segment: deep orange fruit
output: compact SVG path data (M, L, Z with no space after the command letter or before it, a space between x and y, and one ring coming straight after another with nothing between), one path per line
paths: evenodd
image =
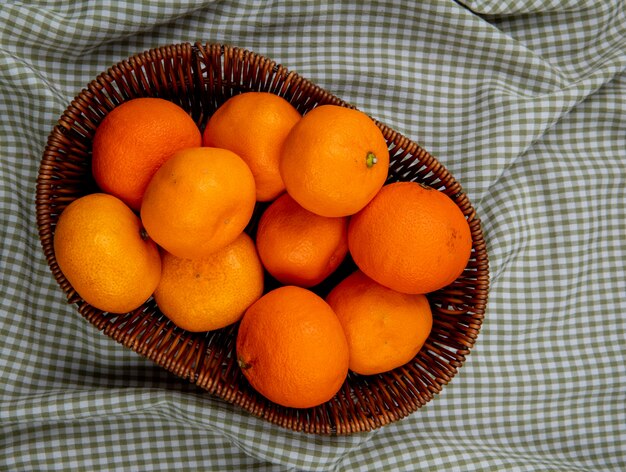
M348 216L355 213L364 207L382 187L387 177L389 161L389 152L383 134L370 117L360 111L335 105L323 105L315 108L306 114L292 129L285 139L281 152L280 171L288 193L302 206L312 212L323 216L332 217Z
M209 119L203 134L203 145L228 149L240 156L249 166L255 178L257 197L258 201L271 201L286 189L279 172L279 159L282 143L293 126L301 119L301 114L285 99L269 92L245 92L227 99Z
M287 194L283 194L265 210L259 221L256 237L257 248L264 266L271 275L284 284L311 287L318 284L334 272L344 259L348 251L347 238L348 221L346 217L323 217L304 209Z
M180 258L202 258L224 247L236 239L249 222L255 206L255 184L251 171L242 159L230 151L216 148L199 147L185 149L177 152L155 173L145 192L140 214L144 225L151 238L167 251Z
M304 408L314 407L331 399L341 387L347 375L349 358L348 345L341 325L334 312L324 300L309 290L293 286L283 286L267 293L254 303L245 313L239 328L236 344L238 362L245 377L258 392L273 402L287 407Z
M171 102L158 98L136 98L121 104L108 113L96 129L93 142L92 172L96 182L103 191L118 197L134 210L139 210L145 188L156 170L177 150L201 145L201 133L194 121L182 108Z
M242 233L232 243L202 259L181 259L166 252L162 253L162 275L154 294L155 299L161 311L179 327L192 332L203 332L223 328L239 320L247 308L262 295L264 280L263 269L252 240L246 233Z
M60 269L77 293L89 304L101 310L116 313L126 313L139 307L151 296L159 280L161 271L161 261L157 246L146 236L139 219L121 200L108 194L96 193L79 198L66 207L60 216L54 234L54 246L55 256Z
M428 293L447 286L459 277L467 265L472 250L472 238L468 223L459 207L444 193L414 182L397 182L385 186L363 210L351 218L348 232L349 250L357 266L367 275L381 284L403 293Z
M342 281L330 291L326 299L337 315L343 327L348 343L350 354L350 369L354 372L365 375L379 374L396 368L405 364L415 357L430 334L433 322L431 309L426 296L422 294L406 294L384 287L357 270Z

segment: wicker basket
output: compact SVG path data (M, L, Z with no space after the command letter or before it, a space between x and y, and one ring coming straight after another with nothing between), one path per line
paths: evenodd
M389 144L391 161L388 181L415 180L442 190L456 202L468 219L473 239L473 250L468 266L460 278L448 287L429 295L434 317L432 333L423 348L411 362L388 373L372 376L349 375L341 390L329 402L311 409L290 409L272 403L255 392L242 375L235 360L234 351L237 325L207 333L192 333L179 329L160 313L152 298L134 312L121 315L104 313L87 304L78 296L59 269L53 249L53 235L59 214L73 199L98 190L90 175L91 144L95 129L107 113L122 102L135 97L156 96L170 100L186 109L201 128L215 109L232 95L251 90L269 91L288 99L302 114L322 103L350 105L271 60L246 50L217 44L184 43L150 50L122 61L97 77L71 102L50 134L41 163L37 183L36 208L40 240L51 271L70 302L76 304L80 314L105 334L182 378L270 422L292 430L321 434L347 434L375 429L411 414L434 397L455 375L473 346L480 330L488 295L488 260L479 219L460 185L441 163L420 146L381 123L377 123ZM319 291L323 292L356 267L349 258ZM254 232L254 218L247 231Z

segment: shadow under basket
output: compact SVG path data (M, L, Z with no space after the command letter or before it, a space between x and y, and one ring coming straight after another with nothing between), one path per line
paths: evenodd
M247 91L266 91L282 96L303 114L321 104L350 105L295 73L260 55L240 48L217 44L183 43L149 50L119 62L89 83L65 110L49 136L39 169L36 194L37 223L42 247L53 275L71 303L75 304L83 317L108 336L189 382L270 422L292 430L310 433L342 435L372 430L406 417L431 400L456 375L477 339L487 303L489 279L488 259L479 218L460 185L438 160L417 144L381 123L376 122L388 143L391 160L388 181L417 181L436 188L450 196L467 218L473 239L471 258L463 274L451 285L428 295L434 318L432 332L420 352L408 364L387 373L370 376L349 375L339 392L328 402L311 409L291 409L272 403L252 389L238 367L235 354L236 325L208 333L192 333L179 329L160 312L152 298L133 312L121 315L102 312L83 301L61 272L55 258L53 237L59 215L69 203L81 196L98 191L91 175L91 143L97 126L110 111L123 102L136 97L159 97L172 101L186 110L202 130L208 118L229 97ZM325 284L314 289L321 293L356 268L349 258ZM261 208L247 229L252 235ZM273 287L270 279L266 291Z

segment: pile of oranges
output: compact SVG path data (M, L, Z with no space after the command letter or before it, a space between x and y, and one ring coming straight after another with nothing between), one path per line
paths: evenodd
M414 182L385 183L388 176L389 152L386 141L374 121L360 111L334 105L320 105L302 116L288 101L273 93L245 92L228 99L209 119L203 131L178 105L160 98L134 98L113 109L97 127L93 142L92 173L101 191L74 200L60 215L53 238L57 264L78 294L90 305L107 312L124 313L137 309L152 296L163 314L179 327L192 332L210 331L238 323L236 353L239 366L253 388L273 402L288 407L309 408L330 400L341 387L350 370L363 376L385 372L409 362L423 346L432 328L432 314L426 294L452 283L465 269L473 246L469 226L459 207L444 193ZM350 255L358 269L333 286L324 299L315 291ZM247 230L257 209L263 209L253 234ZM279 283L277 288L266 290L266 273Z

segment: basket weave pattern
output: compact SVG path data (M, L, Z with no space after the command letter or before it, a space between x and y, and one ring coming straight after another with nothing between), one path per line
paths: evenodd
M456 374L476 341L484 316L489 284L488 258L479 219L460 185L438 160L415 143L381 123L377 123L389 145L391 159L388 182L406 180L418 181L442 190L451 197L467 217L473 238L473 250L468 266L460 278L451 285L428 296L433 311L434 325L426 344L411 362L390 372L372 376L349 375L342 388L332 400L315 408L301 410L282 407L267 400L253 390L239 370L234 353L237 325L207 333L190 333L176 327L160 312L152 299L133 312L121 315L105 313L89 305L75 292L58 267L53 248L53 236L58 216L71 201L98 190L91 176L91 144L95 130L106 114L121 103L132 98L150 96L165 98L183 107L202 129L208 118L222 103L235 94L255 90L271 92L284 97L303 113L320 104L350 105L305 79L267 58L243 49L216 44L184 43L150 50L120 62L90 82L69 105L50 134L41 162L37 184L36 202L37 220L42 247L53 275L69 300L89 322L115 340L182 378L266 420L292 430L321 434L347 434L374 429L407 416L432 399ZM343 276L355 267L348 261L335 277ZM252 235L255 223L254 218L248 230Z

